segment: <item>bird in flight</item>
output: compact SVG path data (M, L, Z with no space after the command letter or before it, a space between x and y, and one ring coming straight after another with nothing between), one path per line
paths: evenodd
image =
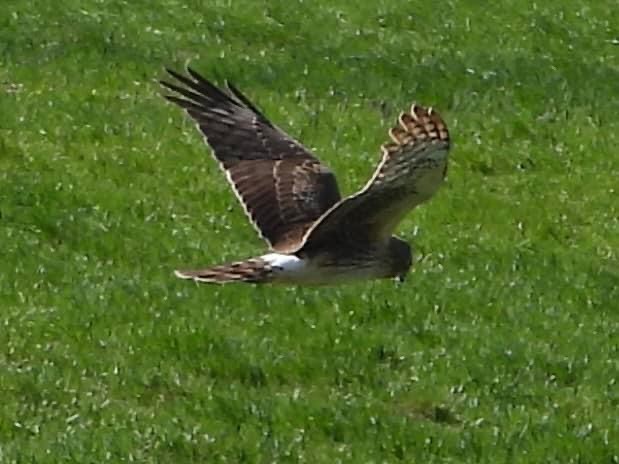
M413 104L410 111L401 113L396 124L389 132L390 140L381 146L382 157L372 177L360 191L345 198L341 198L335 175L313 153L273 124L230 82L223 91L188 67L186 76L167 69L177 83L161 81L162 85L174 94L164 97L183 108L196 123L256 230L269 246L269 250L260 256L225 264L190 270L175 270L176 277L207 283L247 282L251 283L330 284L368 279L395 278L403 280L413 264L413 255L408 243L393 235L397 226L408 212L434 195L446 175L450 139L446 124L435 110Z

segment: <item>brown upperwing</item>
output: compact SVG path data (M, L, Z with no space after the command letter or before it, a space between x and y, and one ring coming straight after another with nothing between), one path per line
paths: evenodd
M448 153L450 146L449 134L446 126L440 115L433 110L414 105L409 113L402 113L399 118L399 124L388 132L392 140L382 146L382 158L373 176L362 190L331 207L307 232L300 250L308 251L327 244L353 240L368 241L380 240L391 236L407 212L432 197L442 182L446 173Z
M182 107L194 120L205 137L251 221L262 238L268 242L272 249L282 252L297 249L307 230L318 218L341 198L335 176L311 152L271 123L238 89L228 83L228 92L222 91L193 70L188 68L189 77L167 70L182 86L160 80L163 86L179 95L165 95L166 99Z

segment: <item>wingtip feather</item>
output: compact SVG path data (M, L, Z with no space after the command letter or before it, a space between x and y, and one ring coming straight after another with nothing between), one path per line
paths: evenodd
M187 79L183 75L177 72L170 68L166 67L165 69L168 74L178 80L181 81L184 79Z
M195 80L199 82L199 81L203 81L204 79L196 70L187 65L186 68L187 73Z

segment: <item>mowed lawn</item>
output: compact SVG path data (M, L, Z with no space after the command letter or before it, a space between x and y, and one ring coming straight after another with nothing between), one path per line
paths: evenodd
M411 463L619 463L619 9L613 0L483 3L479 2L217 1L4 1L0 18L0 463L200 462ZM412 101L436 107L447 120L454 141L448 180L432 201L410 214L398 229L422 257L403 286L383 280L330 288L201 286L173 278L175 267L212 264L253 255L264 249L195 129L178 108L166 103L157 84L167 66L181 71L187 63L218 83L231 80L277 123L316 152L338 174L341 190L351 194L370 177L389 128Z

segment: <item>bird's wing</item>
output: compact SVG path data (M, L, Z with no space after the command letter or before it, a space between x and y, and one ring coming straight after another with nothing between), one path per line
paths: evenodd
M401 113L397 125L389 131L391 140L382 146L382 158L373 176L361 191L333 205L307 232L300 249L308 250L318 246L323 246L324 242L336 243L340 240L362 239L371 241L383 239L392 235L396 227L408 211L432 197L442 182L446 173L448 156L450 145L449 135L446 125L437 112L413 104L410 113Z
M255 228L274 250L284 251L297 248L305 233L318 218L341 198L335 176L311 152L270 122L238 89L228 83L226 91L222 91L189 67L187 77L168 69L169 74L176 79L177 84L161 81L162 85L176 94L164 97L185 109L200 129Z

